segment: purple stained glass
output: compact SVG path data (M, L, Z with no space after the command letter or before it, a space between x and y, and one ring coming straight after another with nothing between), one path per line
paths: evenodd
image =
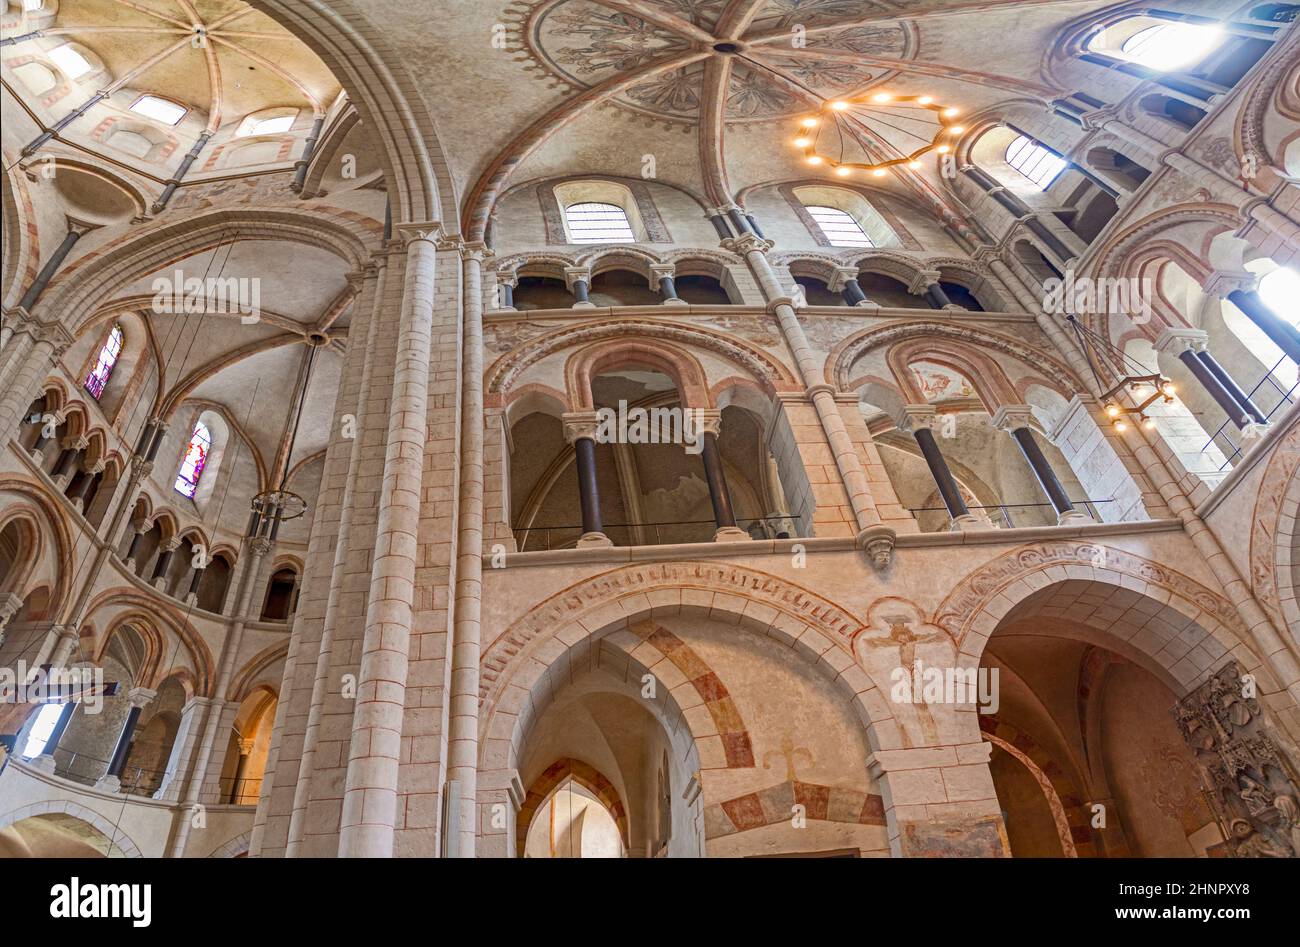
M176 491L192 499L195 495L199 481L206 463L211 444L211 436L207 427L201 421L196 423L174 485Z
M84 387L96 400L100 399L121 351L123 340L123 332L120 325L114 325L98 355L95 363L86 379Z

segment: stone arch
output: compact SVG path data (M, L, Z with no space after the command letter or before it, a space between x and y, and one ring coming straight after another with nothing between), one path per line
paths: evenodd
M853 366L866 354L880 347L891 346L914 339L951 341L959 349L964 346L998 352L1011 357L1034 371L1048 387L1054 388L1068 399L1077 391L1086 390L1070 368L1057 358L1016 339L984 329L941 322L910 322L890 324L879 328L863 330L841 341L828 356L825 369L827 378L838 390L852 390L854 383L852 373Z
M604 246L579 256L576 265L583 267L589 267L593 278L602 273L614 270L627 270L649 279L650 275L650 265L662 262L661 256L637 246L625 245Z
M8 491L20 495L29 506L19 508L28 510L33 514L35 524L41 527L42 548L48 550L49 561L55 563L55 575L41 579L51 585L49 607L51 616L58 614L68 600L75 571L72 566L73 535L67 512L53 501L45 489L26 479L7 477L0 479L0 497ZM14 508L7 507L6 512Z
M712 407L704 368L688 351L673 345L653 345L634 339L599 342L575 352L564 366L568 401L577 411L594 408L593 382L600 373L636 364L644 364L662 373L674 382L684 405L692 407Z
M118 289L174 261L215 247L232 238L247 240L281 240L305 244L337 255L352 269L361 270L368 258L368 250L379 240L378 223L362 224L360 218L308 214L292 209L245 210L228 208L204 213L186 221L164 223L146 230L131 230L69 263L51 283L37 306L38 313L85 313L82 323L95 318L100 301L110 298ZM81 325L69 328L77 335Z
M447 231L458 231L453 213L444 216L443 207L455 208L460 203L433 122L417 95L413 101L405 90L417 88L398 57L351 0L253 0L249 5L267 14L304 43L319 57L343 86L366 127L381 145L387 192L393 204L393 218L398 222L443 221Z
M1280 438L1269 459L1262 476L1253 514L1249 550L1249 569L1252 588L1259 601L1276 617L1280 617L1284 628L1292 629L1293 639L1300 635L1300 583L1295 579L1299 568L1296 549L1300 541L1300 468L1300 425L1293 425L1286 435Z
M580 760L564 757L549 766L529 788L517 816L516 843L516 855L522 859L524 855L528 832L533 817L554 791L570 779L588 789L610 812L618 829L625 851L631 849L626 808L613 783L594 767Z
M537 336L498 358L485 372L485 390L490 395L502 395L511 389L514 381L526 368L553 353L579 344L614 339L622 341L632 336L699 347L715 353L744 368L769 391L792 390L796 384L788 368L763 350L720 332L648 318L614 318L568 326Z
M203 637L192 627L179 610L157 595L118 588L103 592L86 606L83 624L88 625L95 621L96 616L111 609L123 608L109 617L106 626L115 629L128 621L148 628L158 654L154 666L156 679L160 681L173 674L181 673L182 668L161 666L163 657L170 656L175 649L167 646L168 637L174 636L189 656L195 696L211 696L215 674L213 655ZM106 634L95 650L101 654L108 640Z
M208 858L234 858L247 855L251 847L252 829L222 844L210 854Z
M65 814L89 824L103 835L128 858L143 857L138 847L122 829L97 812L70 800L53 799L24 806L0 816L0 830L6 829L25 819L42 815L57 814Z
M514 723L527 713L533 687L576 645L631 626L645 618L677 614L696 615L748 628L789 646L843 690L874 746L895 746L900 732L887 703L867 674L853 662L853 637L866 626L856 615L806 589L770 574L725 563L675 561L632 565L614 569L559 592L515 622L484 649L481 664L480 700L483 706L480 729L483 741L512 738Z
M922 360L936 363L952 369L970 380L986 409L991 413L1003 405L1017 403L1015 388L998 363L979 349L956 345L946 340L915 339L889 347L886 358L898 387L908 395L911 403L920 404L926 400L908 369L912 362Z
M958 644L958 664L977 667L989 637L1014 608L1019 618L1044 606L1057 593L1078 598L1093 585L1111 613L1125 600L1124 611L1116 617L1098 617L1099 605L1083 606L1068 616L1076 624L1105 634L1105 640L1094 641L1149 670L1179 696L1203 682L1231 651L1246 669L1258 676L1263 693L1285 692L1267 665L1252 651L1248 632L1230 601L1170 567L1113 546L1072 540L1047 541L1015 549L977 568L952 590L935 612L934 623L948 632Z

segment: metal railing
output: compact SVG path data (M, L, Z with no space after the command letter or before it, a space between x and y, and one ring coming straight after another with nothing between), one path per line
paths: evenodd
M602 530L615 546L654 545L712 542L717 529L714 519L637 523L603 524ZM518 551L548 551L574 547L584 531L582 525L553 525L543 526L515 527L513 531ZM738 526L756 539L794 538L800 516L788 515L738 519Z
M1253 401L1256 394L1268 383L1280 397L1276 405L1265 414L1265 423L1269 422L1279 412L1294 403L1297 389L1300 389L1300 379L1285 390L1274 374L1283 363L1289 360L1284 354L1247 393L1247 398ZM1205 453L1213 446L1217 446L1226 459L1219 467L1219 472L1229 469L1244 455L1240 443L1234 443L1227 435L1227 429L1234 423L1230 417L1220 425L1201 449L1201 453Z
M1045 525L1040 522L1027 524L1023 522L1016 524L1010 511L1028 509L1048 509L1053 511L1052 519L1055 519L1054 509L1051 503L1035 503L968 505L968 510L996 511L997 520L993 514L989 515L990 524L997 528L1016 528L1027 525ZM1082 508L1097 522L1103 521L1097 510L1097 505L1114 502L1114 497L1102 500L1086 499L1069 501L1077 508ZM947 507L908 508L913 515L920 513L939 512L948 515Z
M52 751L55 762L54 776L93 788L97 781L108 773L110 761L82 752L70 751L60 747ZM165 771L137 766L126 766L118 776L122 793L140 796L151 796L161 785Z

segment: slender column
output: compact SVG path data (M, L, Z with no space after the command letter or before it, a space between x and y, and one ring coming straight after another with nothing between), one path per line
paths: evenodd
M95 482L95 477L105 468L102 460L88 468L82 467L82 478L75 491L68 497L79 512L84 512L86 498Z
M858 271L856 267L837 267L828 283L828 289L833 292L840 290L846 305L865 308L879 308L879 305L870 301L861 287L858 277Z
M497 271L496 276L497 297L495 309L500 310L515 310L513 295L514 289L518 283L518 278L514 270Z
M53 729L42 754L43 757L47 756L52 758L55 751L64 734L77 705L77 701L69 701L64 704L59 717Z
M80 106L57 121L52 126L23 148L21 155L24 159L37 151L54 137L58 133L82 116L91 108L108 97L108 93L101 90Z
M238 760L227 801L230 805L237 804L244 794L242 790L242 783L245 777L250 756L255 744L254 739L239 739L237 743Z
M590 269L585 267L569 267L564 270L566 285L576 299L572 308L589 308L595 306L588 299L591 276Z
M753 214L746 213L745 218L749 225L751 231L759 237L766 240L765 234Z
M173 537L164 544L156 562L150 581L155 588L165 591L165 587L167 583L167 575L173 556L180 543L179 538Z
M687 412L687 416L692 418L696 436L701 437L702 459L716 526L714 542L728 542L753 539L745 531L738 528L733 509L717 439L720 432L720 412L716 410L694 409Z
M305 143L303 154L296 164L295 176L291 184L291 190L297 193L302 191L311 159L313 155L324 124L324 115L319 115L314 118L312 126Z
M988 524L982 522L971 513L933 435L932 427L937 419L937 410L931 405L909 405L903 406L895 420L899 429L912 433L934 480L951 520L951 529L955 531L986 528Z
M193 567L192 573L188 589L185 598L187 604L194 604L197 600L197 596L206 567Z
M1258 424L1267 424L1267 418L1247 394L1207 349L1196 352L1197 357L1215 377L1229 394L1238 406L1243 411Z
M114 792L120 791L120 780L138 721L144 708L156 695L156 691L136 686L129 693L130 709L118 738L105 775L96 781L95 788L103 791Z
M1211 396L1238 429L1244 428L1250 421L1249 415L1199 356L1207 344L1207 335L1203 330L1187 329L1166 329L1161 334L1154 346L1158 352L1172 352L1189 370L1199 383Z
M230 630L222 644L218 672L211 694L219 696L227 692L233 673L244 630L248 620L253 590L261 573L261 563L273 546L272 540L261 537L247 538L248 555L240 558L247 561ZM209 701L210 706L198 710L204 717L202 732L196 749L195 764L186 787L175 830L167 857L180 857L184 855L194 811L198 804L209 762L214 752L221 715L222 700L215 698ZM176 778L185 777L182 771Z
M840 415L834 388L826 383L823 363L813 351L793 306L793 300L784 291L765 253L771 245L752 235L725 242L726 247L744 255L768 302L769 310L776 316L784 337L795 358L800 377L814 406L828 443L835 457L836 466L853 509L857 530L856 543L870 558L876 568L885 568L891 560L896 532L882 523L860 457Z
M74 465L78 458L79 454L89 446L89 439L84 437L65 439L64 448L51 472L51 478L61 491L71 477Z
M458 794L447 803L458 808L458 838L448 836L444 856L473 857L476 849L479 705L484 509L484 440L485 418L483 384L484 352L481 299L482 260L486 249L482 244L469 244L463 249L464 320L461 421L461 451L454 631L449 718L447 787Z
M392 854L397 813L400 747L411 631L424 453L426 447L429 375L436 272L436 225L403 225L398 228L407 241L402 307L397 340L397 366L394 373L385 458L361 659L341 818L339 857L388 857Z
M1269 307L1255 289L1237 289L1227 293L1226 298L1239 309L1262 331L1294 362L1300 365L1300 329L1288 323Z
M57 272L85 230L73 228L69 230L61 242L39 272L36 278L18 303L18 307L30 313L36 303L53 277Z
M742 213L738 208L732 207L727 209L726 214L737 234L743 234L752 232L748 219Z
M1004 405L993 415L992 422L997 429L1008 432L1017 443L1040 485L1055 510L1059 523L1092 522L1091 517L1077 510L1056 475L1036 439L1031 425L1032 409L1027 405Z
M0 647L5 641L5 630L8 624L21 608L24 600L19 594L12 592L0 593Z
M56 322L40 325L30 321L23 328L29 341L21 343L14 341L5 351L5 375L0 392L0 436L9 437L18 429L20 420L39 392L41 383L50 372L58 358L73 340L62 324Z
M150 530L150 523L144 519L133 522L134 535L129 546L124 565L127 571L135 572L136 560L143 537Z
M61 412L57 412L50 416L49 423L43 417L34 423L40 425L41 432L33 446L31 453L32 460L39 467L44 463L44 451L53 439L53 435L45 435L47 426L56 430L65 420Z
M678 296L675 281L675 266L671 264L652 264L650 268L650 288L659 291L664 306L685 306L690 305Z
M595 411L565 413L561 419L563 423L566 442L573 445L575 451L583 533L578 542L579 546L608 546L613 544L603 532L601 518L596 459L596 436L597 416Z
M720 213L716 212L708 215L709 220L721 240L731 239L733 235L725 217Z
M205 130L199 136L195 143L182 160L175 173L167 182L158 199L152 204L151 211L155 215L161 212L167 205L178 187L203 149L211 139L214 134L210 131Z

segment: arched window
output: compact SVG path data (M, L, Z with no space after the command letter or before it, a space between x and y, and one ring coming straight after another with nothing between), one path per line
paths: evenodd
M1286 267L1279 267L1261 278L1258 285L1259 295L1268 306L1283 319L1300 328L1300 273Z
M131 111L162 124L173 126L177 125L188 112L187 108L173 101L154 95L143 95L130 106Z
M174 485L175 490L187 497L193 499L205 466L212 441L209 429L202 421L196 423Z
M1201 61L1223 41L1223 32L1219 27L1199 24L1167 22L1147 27L1129 37L1119 46L1119 52L1131 61L1158 71L1167 71L1184 69Z
M84 387L96 400L100 399L115 365L121 353L124 335L120 324L114 324L85 381Z
M564 207L571 243L635 243L635 236L626 212L623 208L613 204L598 202L582 202Z
M806 209L832 246L841 247L874 247L874 243L861 226L848 212L834 207L815 205L805 205Z
M29 731L21 755L26 759L32 759L43 754L53 735L55 728L66 708L64 704L46 703L41 706Z
M1068 164L1065 159L1027 136L1020 135L1008 147L1004 156L1008 164L1041 190L1046 190L1065 168Z

